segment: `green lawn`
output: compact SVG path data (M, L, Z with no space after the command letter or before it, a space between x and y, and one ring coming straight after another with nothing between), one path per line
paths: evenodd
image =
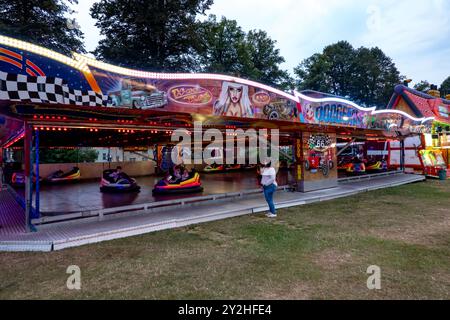
M106 298L185 299L450 299L450 181L427 180L427 182L372 192L349 198L282 210L276 220L267 219L262 214L242 217L124 239L50 253L0 253L0 299ZM66 268L70 265L79 265L82 273L82 291L71 291L66 288ZM381 267L381 291L367 290L367 269L371 264Z

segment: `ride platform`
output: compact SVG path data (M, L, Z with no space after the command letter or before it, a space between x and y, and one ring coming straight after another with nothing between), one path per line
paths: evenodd
M229 198L211 200L200 203L185 203L180 211L180 203L172 208L167 208L163 211L141 211L131 215L121 216L102 216L95 220L38 226L37 232L14 234L0 234L0 251L51 251L137 235L163 230L184 227L190 225L268 211L262 193L250 195L237 195L231 202ZM303 193L284 191L280 191L275 194L276 208L285 208L351 196L359 193L417 182L425 180L424 176L399 173L388 173L377 176L370 176L366 179L348 180L339 183L338 187L331 189Z

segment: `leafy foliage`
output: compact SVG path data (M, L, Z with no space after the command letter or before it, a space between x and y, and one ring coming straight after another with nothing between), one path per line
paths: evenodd
M414 86L414 89L422 92L426 92L431 89L431 84L426 80L422 80Z
M220 73L234 75L258 81L270 85L288 89L293 87L293 79L291 79L288 72L280 68L280 64L284 63L285 59L280 54L280 50L275 47L276 41L272 40L265 31L259 30L252 30L246 33L238 26L236 21L223 17L218 21L215 15L210 15L207 21L203 23L201 31L202 35L203 43L202 51L200 52L201 58L202 70L206 72Z
M384 54L382 50L378 48L368 48L362 47L357 49L353 48L351 44L345 41L340 42L327 46L322 53L317 53L306 59L294 70L297 77L297 86L300 90L309 89L330 93L352 99L366 106L385 106L392 94L393 87L400 82L403 78L390 58Z
M450 76L441 84L440 89L440 91L443 96L450 94Z
M68 22L67 16L73 13L68 4L72 4L77 3L77 0L69 0L65 1L61 0L0 0L0 26L1 34L37 44L44 47L60 52L67 55L72 51L84 53L83 36L82 32L75 27L73 23Z
M91 16L98 20L96 26L100 28L101 34L105 36L100 42L95 52L97 58L119 65L141 68L156 71L196 71L198 67L197 53L200 42L198 30L200 23L197 19L197 15L203 15L213 2L212 0L155 0L151 1L137 0L102 0L91 7Z
M39 155L40 159L40 163L72 163L95 162L98 157L98 152L94 149L86 148L82 149L79 148L75 149L41 149Z

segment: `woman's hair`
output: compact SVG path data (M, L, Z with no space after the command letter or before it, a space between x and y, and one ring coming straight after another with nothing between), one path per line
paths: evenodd
M239 102L242 108L242 113L243 111L242 117L249 117L253 116L253 111L249 97L248 86L246 85L224 81L222 84L222 90L219 98L216 102L214 106L214 115L222 115L226 113L231 102L229 95L229 88L242 88L242 94L241 98Z
M268 168L272 166L272 164L270 160L265 164L266 169L267 168Z

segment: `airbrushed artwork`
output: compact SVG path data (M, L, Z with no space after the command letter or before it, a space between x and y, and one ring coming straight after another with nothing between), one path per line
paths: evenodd
M71 58L46 49L9 38L0 36L0 98L4 100L101 107L167 111L227 118L257 119L337 126L388 131L431 132L431 118L418 118L398 110L378 110L361 107L349 101L338 98L316 99L297 92L292 94L255 82L228 76L209 74L174 74L154 73L127 69L111 65L77 54Z
M314 174L320 171L325 177L329 175L330 171L335 167L333 156L334 145L333 144L333 139L329 135L323 134L313 134L309 136L308 145L308 156L305 162L305 170L309 171Z

